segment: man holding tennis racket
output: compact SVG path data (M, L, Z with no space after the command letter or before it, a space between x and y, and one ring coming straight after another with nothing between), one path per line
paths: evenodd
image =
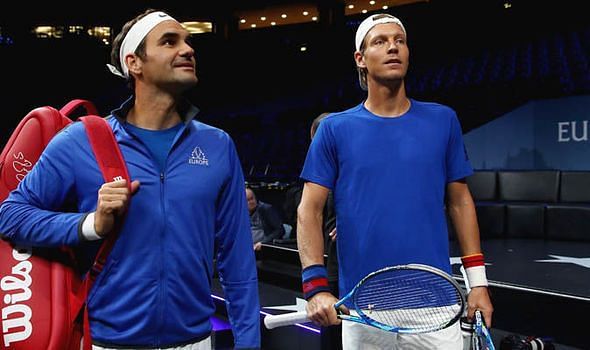
M409 64L409 53L405 28L399 18L386 14L373 14L363 21L357 30L355 57L361 85L368 93L367 99L356 107L328 116L323 120L309 148L301 176L306 181L298 214L298 246L303 269L303 292L308 301L307 316L314 322L324 326L340 322L334 307L338 299L329 292L323 256L322 212L329 190L333 191L337 217L340 297L346 296L366 275L389 266L412 264L427 265L450 274L449 248L445 211L446 205L455 228L462 252L471 290L468 296L468 316L472 318L476 309L481 311L487 325L491 325L493 308L489 296L474 204L464 179L473 172L463 144L461 127L455 113L451 108L439 104L416 101L407 97L404 80ZM387 332L355 322L343 322L343 349L463 349L463 342L459 324L454 317L443 329L413 334L402 332ZM368 303L364 308L367 315L379 306ZM356 302L353 298L343 304L353 313L352 307ZM439 310L438 305L429 300L432 310Z

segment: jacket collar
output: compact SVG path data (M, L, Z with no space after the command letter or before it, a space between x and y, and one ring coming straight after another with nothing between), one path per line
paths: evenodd
M183 99L180 104L179 112L186 125L196 117L200 110L186 99ZM114 116L121 124L126 124L126 117L130 110L134 104L134 100L135 96L131 95L127 100L123 102L119 108L113 110L110 115Z

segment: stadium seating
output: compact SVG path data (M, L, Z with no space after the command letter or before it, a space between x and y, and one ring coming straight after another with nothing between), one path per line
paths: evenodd
M590 241L590 232L588 224L590 220L590 171L530 170L525 171L509 170L479 170L466 179L476 205L479 226L482 239L507 238L542 239L565 241Z

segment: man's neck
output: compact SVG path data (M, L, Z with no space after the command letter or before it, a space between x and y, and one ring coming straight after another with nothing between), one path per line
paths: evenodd
M174 126L181 122L182 119L178 111L178 101L169 94L165 94L160 91L159 93L136 93L134 105L127 115L127 122L141 128L152 130L163 130Z
M370 87L367 99L364 104L365 108L376 115L386 117L397 117L402 115L408 111L410 107L410 102L406 94L403 82L401 84L394 87L390 87L382 85L374 86Z

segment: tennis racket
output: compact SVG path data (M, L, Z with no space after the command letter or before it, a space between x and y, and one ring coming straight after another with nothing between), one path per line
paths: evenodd
M496 350L492 340L491 335L488 329L485 324L481 311L477 310L475 312L475 322L472 335L471 342L471 350ZM461 266L460 269L464 279L465 288L468 295L470 290L469 282L467 278L466 272L463 266Z
M463 314L465 309L465 299L461 289L457 282L445 272L433 267L419 264L409 264L383 268L367 275L343 298L334 305L340 319L361 323L391 332L406 333L424 333L444 329L457 322ZM264 320L266 328L270 329L281 326L292 325L296 323L309 322L306 311L284 314L266 316ZM358 315L345 315L338 308L349 301Z

